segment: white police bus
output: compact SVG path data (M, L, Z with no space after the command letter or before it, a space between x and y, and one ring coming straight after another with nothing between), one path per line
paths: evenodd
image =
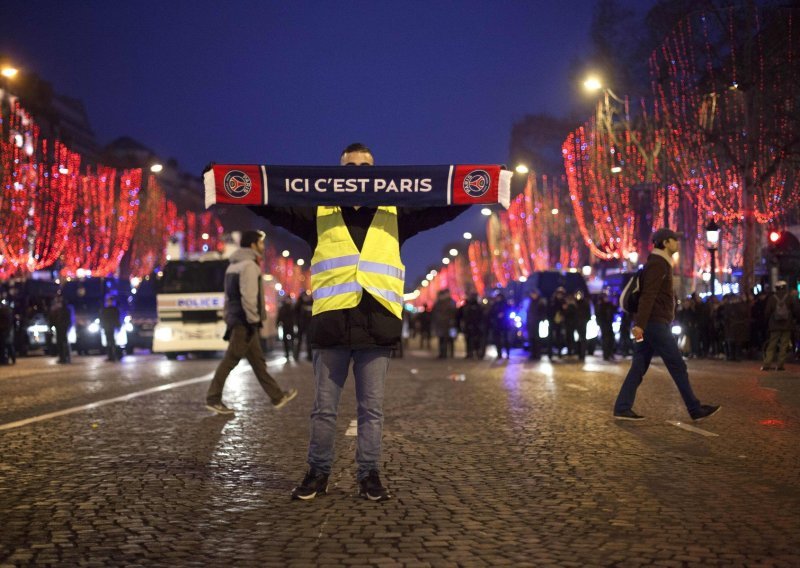
M176 359L179 355L213 353L226 350L228 344L222 339L225 331L224 314L224 289L225 271L228 265L228 260L181 260L167 262L158 277L156 299L157 321L153 335L153 353L163 353L170 359Z

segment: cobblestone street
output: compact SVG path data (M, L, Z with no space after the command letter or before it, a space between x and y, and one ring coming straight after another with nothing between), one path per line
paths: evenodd
M232 419L213 415L204 408L204 393L217 360L168 361L155 355L135 355L116 365L97 358L78 357L73 365L57 366L48 358L28 358L0 373L0 565L287 566L610 566L796 566L800 564L800 369L794 363L783 373L760 373L757 362L688 361L693 386L702 402L723 405L721 413L697 425L690 421L675 387L659 360L650 370L638 394L635 410L648 418L642 423L614 422L610 409L630 361L608 363L591 356L586 361L528 362L519 350L509 360L436 360L430 352L407 350L404 358L392 360L386 398L382 478L395 498L380 504L356 498L354 438L347 430L355 416L353 381L349 378L338 422L337 454L329 494L308 502L290 501L290 490L303 478L313 388L310 362L287 363L273 354L269 367L283 387L298 387L299 398L275 412L245 363L228 380L224 400L237 411Z

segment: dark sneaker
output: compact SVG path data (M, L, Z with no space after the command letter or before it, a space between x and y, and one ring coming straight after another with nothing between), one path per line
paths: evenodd
M226 406L222 402L218 402L213 404L209 403L206 404L206 408L218 414L225 415L230 415L234 414L234 410Z
M645 417L637 414L631 410L624 410L626 411L615 412L613 417L617 420L637 421L641 421L645 419Z
M284 391L283 396L277 403L274 403L274 407L276 410L280 409L297 396L298 392L296 389L291 389L287 391Z
M375 470L371 470L366 477L359 482L359 496L372 501L384 501L390 499L391 497L386 488L384 488L380 480L379 473Z
M718 405L701 405L700 409L691 415L691 418L695 421L700 421L704 419L712 416L718 412L722 407Z
M771 367L767 365L763 365L761 368L762 371L768 371L772 368Z
M310 500L315 498L318 494L323 495L327 493L329 476L310 467L301 484L294 488L291 495L292 499Z

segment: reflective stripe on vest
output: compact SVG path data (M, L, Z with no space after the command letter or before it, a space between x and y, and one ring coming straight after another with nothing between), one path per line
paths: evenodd
M363 261L358 262L358 270L363 271L387 275L399 279L404 280L404 270L386 264L361 260Z
M313 290L312 296L315 301L330 297L336 295L351 292L361 292L362 286L357 282L348 282L342 284L329 286Z
M318 243L311 262L311 283L314 302L312 309L314 315L327 311L356 307L360 301L364 289L397 318L402 319L403 291L405 270L399 255L399 241L396 207L379 207L367 232L363 247L359 252L345 224L339 207L321 206L317 208L317 223Z
M347 255L318 262L311 267L311 275L318 274L325 271L341 267L358 265L359 255Z

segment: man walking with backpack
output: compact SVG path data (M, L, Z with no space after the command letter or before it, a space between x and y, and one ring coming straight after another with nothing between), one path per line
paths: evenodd
M658 354L662 359L678 389L692 419L698 421L715 414L722 407L715 405L702 405L694 394L690 384L686 365L670 329L675 313L675 299L673 283L673 266L672 255L679 250L678 240L681 235L665 228L655 232L652 239L654 247L639 277L640 294L633 318L634 325L631 331L635 341L632 364L619 392L614 408L614 417L619 420L641 421L645 418L632 410L637 390L642 381L654 354Z
M784 366L791 344L792 331L800 313L800 308L796 299L789 295L786 281L781 280L775 284L775 292L767 301L765 311L765 317L768 323L769 337L763 365L760 370L770 371L778 349L776 370L781 371L785 370Z

